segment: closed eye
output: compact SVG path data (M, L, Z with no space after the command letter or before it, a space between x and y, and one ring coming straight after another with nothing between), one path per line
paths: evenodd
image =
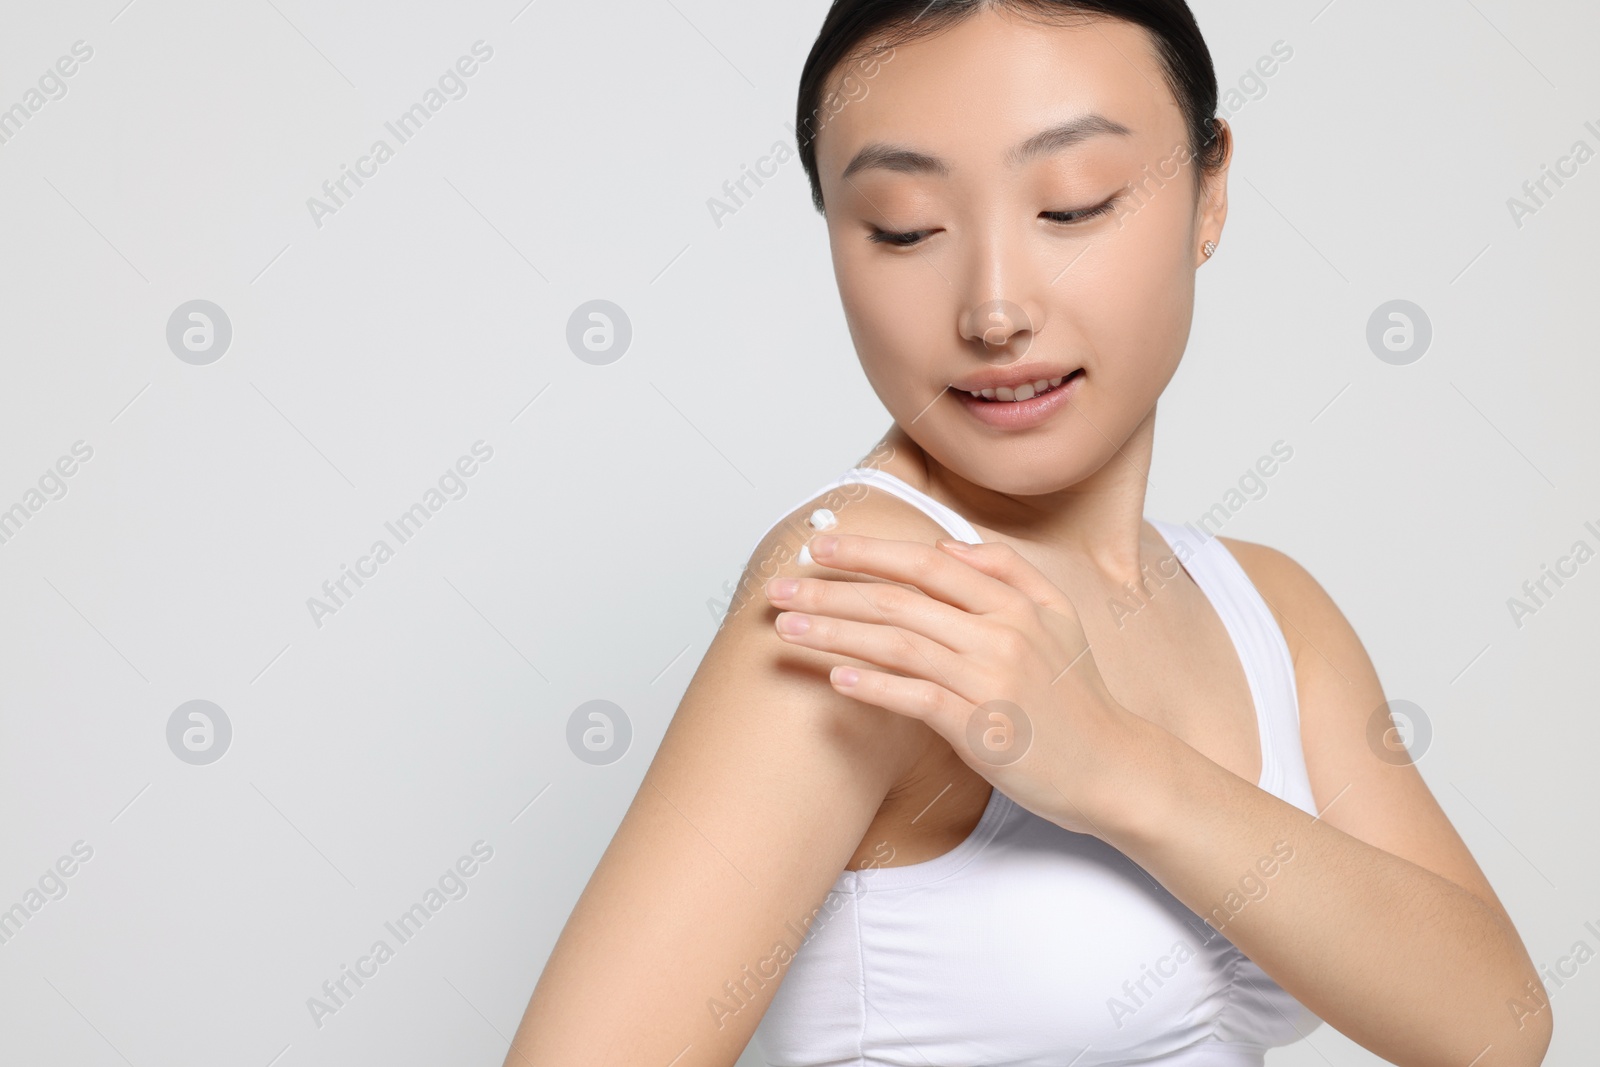
M919 242L923 236L933 231L923 230L919 231L899 232L884 231L875 228L867 240L876 243L884 244L894 247L909 247Z
M1062 226L1078 225L1111 213L1115 210L1118 198L1114 197L1106 202L1093 208L1064 211L1049 211L1041 213L1041 217ZM925 236L936 231L930 230L906 231L902 232L886 231L875 228L867 240L897 248L910 248L922 242Z
M1061 212L1043 212L1042 217L1048 218L1052 221L1064 224L1071 224L1085 221L1111 213L1115 207L1117 202L1115 198L1095 208Z

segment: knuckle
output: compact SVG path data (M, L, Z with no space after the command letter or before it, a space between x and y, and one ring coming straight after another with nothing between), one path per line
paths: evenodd
M881 655L898 670L907 671L914 670L918 665L923 663L923 657L919 654L918 643L912 636L898 628L894 628L887 637Z
M913 696L913 705L919 717L926 718L930 717L939 711L942 703L939 688L931 683L923 682L915 688Z
M1028 643L1026 637L1019 631L1009 626L1002 626L998 630L994 638L998 655L1004 659L1012 662L1021 660L1027 653Z
M921 599L926 595L919 593L914 593L903 586L880 583L874 583L874 588L867 594L881 611L895 619L906 619L910 614L914 598Z
M1036 603L1030 595L1012 586L1007 586L1004 595L1014 609L1025 614L1037 606Z
M806 577L800 578L795 594L795 602L808 610L820 611L831 601L828 583L820 579Z

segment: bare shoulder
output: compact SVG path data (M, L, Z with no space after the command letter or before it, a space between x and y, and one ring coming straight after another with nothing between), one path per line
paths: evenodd
M1218 539L1228 548L1268 606L1283 632L1293 660L1298 661L1306 636L1300 621L1312 615L1323 625L1348 624L1328 593L1309 571L1289 555L1271 546L1219 535Z
M1300 563L1281 550L1263 544L1219 536L1268 607L1283 634L1293 664L1298 695L1302 740L1319 802L1324 800L1321 790L1332 782L1318 780L1325 773L1330 778L1347 773L1348 765L1329 771L1329 757L1335 736L1342 745L1365 744L1363 732L1370 717L1386 703L1375 666L1350 621L1323 585Z
M902 780L936 735L916 720L857 701L834 690L827 678L832 667L842 664L883 668L852 657L818 651L784 641L776 635L774 624L779 611L766 598L765 584L777 577L807 577L856 582L882 582L881 578L800 561L802 546L820 531L807 522L818 510L827 510L834 524L828 532L867 535L890 539L929 542L951 534L929 515L899 497L863 482L855 482L817 494L775 522L752 551L741 572L722 621L701 670L737 672L745 684L833 706L860 734L860 741L876 746L883 761L895 768L894 781Z
M1375 667L1352 624L1323 584L1303 565L1283 551L1263 544L1219 536L1267 605L1283 633L1301 689L1326 676L1338 682L1348 701L1367 701L1365 711L1369 713L1384 702Z

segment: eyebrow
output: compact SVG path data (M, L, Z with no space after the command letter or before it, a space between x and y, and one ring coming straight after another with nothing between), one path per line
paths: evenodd
M1072 146L1097 135L1131 136L1134 130L1095 112L1056 124L1032 136L1010 149L1003 158L1007 165L1014 168L1032 159ZM929 174L946 178L951 170L949 164L939 157L900 145L873 141L858 151L844 170L840 180L846 180L856 174L873 168L908 174Z

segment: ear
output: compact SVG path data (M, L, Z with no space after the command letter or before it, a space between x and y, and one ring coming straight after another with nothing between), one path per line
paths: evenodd
M1227 214L1227 179L1234 152L1234 141L1230 125L1220 116L1213 120L1215 133L1222 143L1222 161L1216 170L1203 179L1197 205L1195 263L1197 268L1209 259L1202 249L1206 241L1215 241L1219 246Z

